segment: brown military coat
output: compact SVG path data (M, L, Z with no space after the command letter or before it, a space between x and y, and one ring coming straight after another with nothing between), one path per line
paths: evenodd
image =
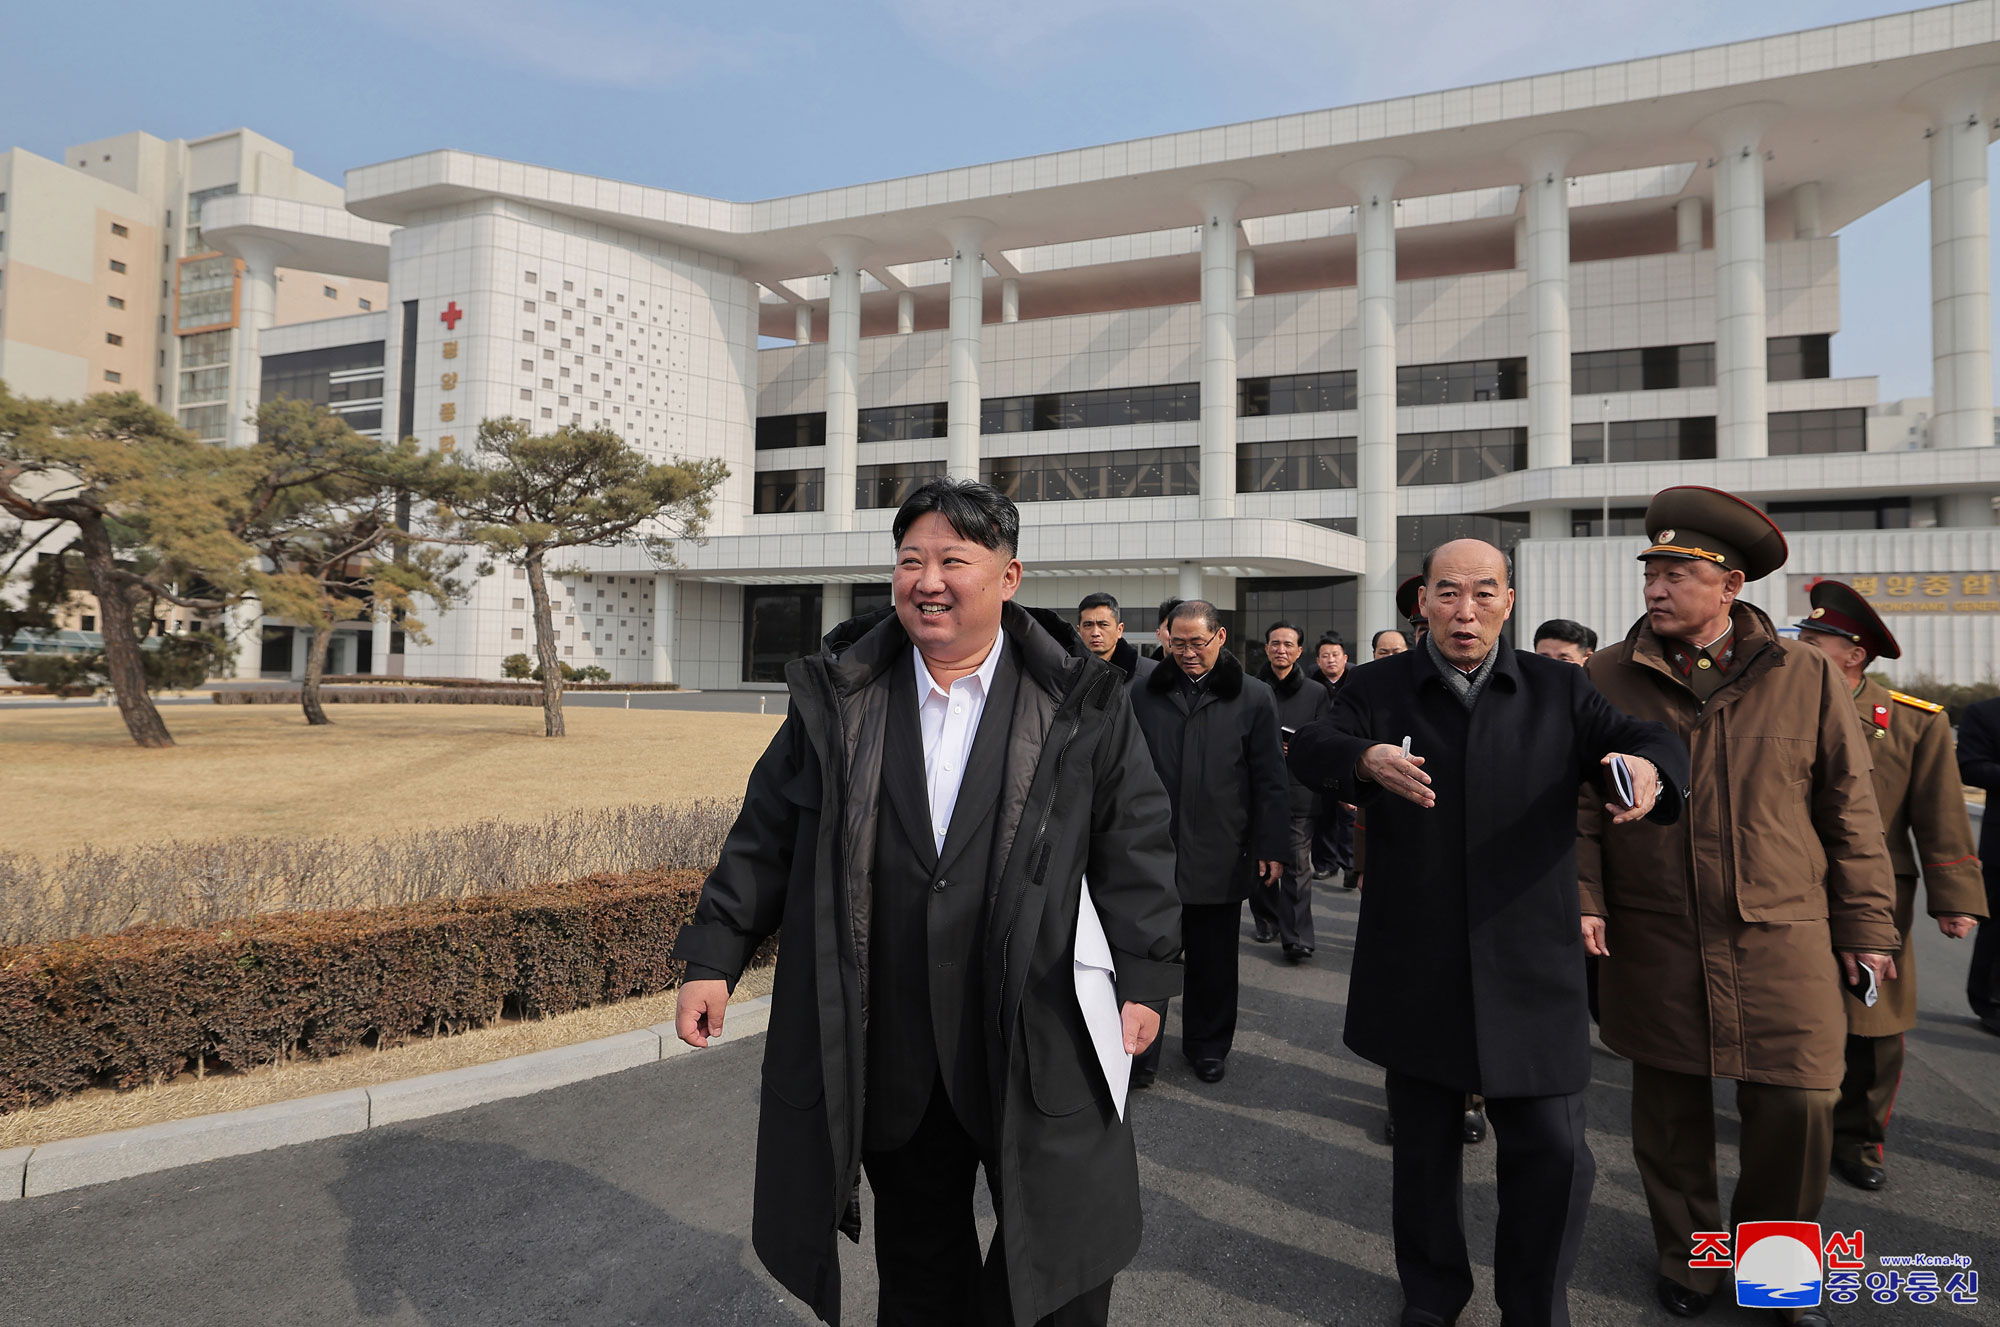
M1597 653L1585 667L1602 694L1625 713L1666 723L1691 749L1691 796L1678 825L1632 824L1606 836L1600 797L1581 798L1578 855L1582 912L1606 917L1609 957L1600 961L1601 1036L1608 1047L1637 1062L1677 1072L1815 1089L1835 1088L1842 1082L1847 1021L1836 949L1896 952L1900 942L1893 921L1894 879L1869 774L1870 741L1860 732L1846 682L1818 649L1778 637L1763 612L1739 600L1733 611L1736 643L1727 681L1702 705L1666 658L1662 642L1642 617L1622 643Z
M1898 978L1883 983L1877 1005L1871 1009L1850 994L1845 999L1851 1035L1879 1038L1906 1032L1916 1024L1915 946L1912 935L1917 877L1921 869L1928 913L1933 917L1945 914L1986 915L1985 891L1959 775L1948 717L1941 707L1892 691L1870 678L1855 695L1855 705L1873 757L1873 783L1883 818L1897 885L1895 921L1904 943L1897 957Z

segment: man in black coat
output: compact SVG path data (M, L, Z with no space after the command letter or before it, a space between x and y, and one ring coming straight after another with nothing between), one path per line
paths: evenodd
M1988 811L1982 818L1979 846L1987 903L1987 918L1978 924L1967 984L1967 1000L1986 1031L2000 1036L2000 810L1996 810L1996 795L2000 795L2000 699L1989 699L1970 706L1962 716L1958 736L1957 757L1962 783L1986 790Z
M697 1047L722 1030L730 987L764 938L781 935L759 1117L753 1244L771 1274L830 1324L841 1314L837 1233L860 1239L859 1176L865 1166L873 1194L880 1324L1104 1324L1113 1275L1135 1256L1141 1230L1135 1149L1115 1099L1180 984L1178 918L1167 804L1115 668L1087 654L1065 620L1011 603L1020 580L1017 510L987 485L936 479L914 492L895 516L895 607L836 627L822 653L788 664L789 716L751 775L742 811L673 953L688 964L676 1014L677 1034ZM999 1226L982 1263L974 1221L974 1177L984 1167Z
M1676 820L1688 779L1686 750L1662 725L1629 719L1603 700L1580 669L1512 649L1500 632L1513 606L1510 566L1499 548L1460 539L1426 557L1421 603L1430 627L1425 644L1358 670L1336 696L1329 716L1292 740L1290 765L1307 783L1364 803L1374 870L1364 892L1349 989L1345 1042L1385 1070L1393 1120L1393 1226L1406 1327L1451 1323L1471 1297L1472 1281L1463 1230L1460 1183L1464 1094L1483 1093L1498 1145L1500 1218L1495 1249L1495 1296L1508 1327L1567 1324L1566 1284L1577 1254L1595 1168L1583 1134L1590 1055L1575 852L1577 791L1620 753L1632 776L1633 802L1613 807L1615 823Z
M1155 665L1155 661L1142 655L1126 637L1121 608L1116 598L1107 592L1096 592L1087 596L1079 603L1077 630L1086 650L1117 668L1128 681L1139 685Z
M1279 883L1253 886L1249 901L1255 927L1254 938L1261 943L1279 939L1286 957L1296 963L1312 956L1316 943L1312 912L1313 855L1315 832L1322 822L1320 797L1311 788L1289 775L1289 841L1284 873ZM1310 674L1303 662L1302 632L1289 621L1271 623L1265 634L1266 663L1257 678L1271 688L1276 704L1282 741L1324 716L1330 704L1331 688L1320 674Z
M1359 878L1355 849L1355 818L1353 809L1335 798L1319 798L1314 831L1310 846L1314 880L1342 877L1343 888L1358 888ZM1321 635L1315 648L1313 675L1330 696L1343 684L1353 663L1340 633L1330 630Z
M1237 1018L1239 935L1243 902L1255 881L1276 882L1289 850L1289 793L1275 706L1269 687L1246 674L1226 646L1227 634L1212 603L1195 599L1175 606L1168 619L1168 653L1132 695L1132 707L1171 805L1185 967L1182 1050L1200 1080L1213 1083L1223 1078ZM1160 1055L1157 1046L1134 1066L1134 1086L1152 1082Z

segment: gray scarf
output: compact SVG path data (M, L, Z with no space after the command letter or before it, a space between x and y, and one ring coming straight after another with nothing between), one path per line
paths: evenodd
M1470 674L1465 673L1445 658L1438 649L1431 634L1426 633L1424 640L1429 657L1442 678L1467 711L1471 711L1490 676L1499 651L1497 642L1485 658Z

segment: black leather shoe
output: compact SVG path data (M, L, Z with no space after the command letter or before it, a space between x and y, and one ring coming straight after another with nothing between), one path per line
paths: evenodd
M1332 869L1327 869L1323 870L1315 870L1310 878L1315 882L1319 882L1332 879L1337 872Z
M1311 958L1314 952L1313 947L1302 945L1286 945L1283 950L1286 958L1295 963Z
M1262 944L1271 942L1278 936L1275 928L1265 921L1260 919L1255 922L1253 933L1254 942Z
M2000 1037L2000 1015L1980 1016L1979 1022L1984 1031Z
M1402 1310L1399 1321L1399 1327L1451 1327L1456 1321L1456 1315L1446 1317L1430 1311L1420 1309L1406 1305Z
M1362 876L1360 871L1350 870L1343 874L1342 885L1343 890L1355 890L1361 887Z
M1845 1158L1835 1158L1832 1163L1833 1172L1852 1186L1865 1191L1873 1192L1882 1189L1886 1183L1886 1170L1880 1167L1869 1166L1857 1161Z
M1693 1318L1705 1313L1710 1306L1711 1296L1681 1285L1664 1276L1659 1276L1656 1281L1656 1297L1661 1305L1672 1315L1683 1318Z
M1129 1084L1130 1090L1142 1090L1150 1088L1156 1080L1156 1070L1143 1070L1135 1068L1131 1073Z
M1193 1070L1198 1079L1206 1083L1217 1083L1225 1077L1226 1071L1225 1061L1221 1059L1206 1059L1193 1062Z
M1472 1145L1483 1142L1487 1135L1487 1121L1483 1110L1476 1108L1465 1110L1462 1129L1462 1139L1465 1144Z
M1829 1311L1823 1306L1810 1306L1803 1309L1799 1317L1795 1320L1788 1321L1783 1310L1774 1310L1775 1321L1782 1327L1832 1327L1832 1321Z

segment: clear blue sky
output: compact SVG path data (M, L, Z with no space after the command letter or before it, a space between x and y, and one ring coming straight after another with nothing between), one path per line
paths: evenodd
M173 139L247 126L292 146L302 167L337 181L347 168L445 146L732 199L750 199L1664 52L1891 12L1880 0L1599 0L1592 4L1503 0L1150 0L1011 0L1003 5L951 0L778 0L758 6L619 0L303 0L286 6L223 0L187 7L81 1L16 9L0 47L0 143L55 156L67 145L138 128ZM1879 374L1882 399L1929 394L1928 218L1921 189L1843 231L1843 332L1834 339L1836 374Z

